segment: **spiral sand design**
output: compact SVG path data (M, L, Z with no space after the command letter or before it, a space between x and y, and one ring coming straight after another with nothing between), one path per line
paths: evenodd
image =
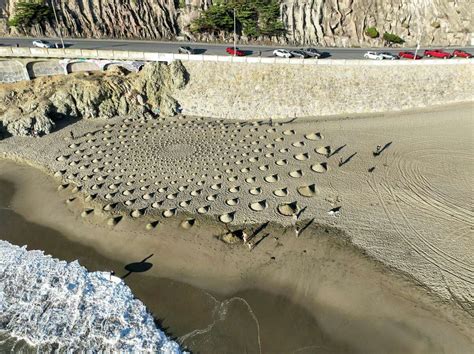
M263 221L279 215L291 216L290 212L280 213L279 207L282 203L303 205L310 191L300 192L299 187L313 185L327 169L326 156L317 153L323 136L319 133L300 132L286 127L281 122L270 126L268 122L241 122L185 117L181 118L149 120L134 118L124 118L113 123L105 124L101 128L67 143L61 154L55 157L57 165L55 176L62 179L61 190L73 185L76 193L83 192L90 201L98 198L106 201L103 211L111 213L127 209L126 217L140 218L146 215L159 215L165 218L173 217L180 211L214 216L223 223L240 222L250 217Z

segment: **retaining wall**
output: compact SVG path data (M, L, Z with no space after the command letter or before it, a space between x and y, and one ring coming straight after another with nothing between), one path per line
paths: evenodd
M474 75L474 65L465 61L452 66L453 62L437 61L437 65L428 64L404 65L359 65L358 61L349 61L342 65L333 66L327 65L273 65L257 64L244 66L235 63L189 62L184 63L189 75L190 80L183 90L177 91L174 96L182 106L184 113L190 115L245 119L264 119L377 112L394 111L404 109L420 108L436 105L473 100L472 79Z

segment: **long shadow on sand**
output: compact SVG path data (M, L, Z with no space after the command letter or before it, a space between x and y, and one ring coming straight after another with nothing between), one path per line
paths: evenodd
M124 268L127 272L127 273L120 278L124 279L133 273L140 273L145 272L151 269L153 265L152 263L146 262L149 259L154 255L152 254L139 262L135 262L127 264Z

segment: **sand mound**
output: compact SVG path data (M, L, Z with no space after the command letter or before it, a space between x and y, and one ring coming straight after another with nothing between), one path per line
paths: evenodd
M316 133L310 133L305 135L305 137L306 139L314 141L315 140L319 140L323 139L323 136L318 132Z
M301 186L297 188L298 193L303 196L306 197L313 197L316 193L316 188L315 184L310 184L312 185L305 186Z
M315 153L316 151L317 153L325 156L329 156L331 153L331 147L329 146L325 146L323 147L319 147L315 149Z
M226 213L219 216L219 220L224 223L229 223L233 221L234 220L235 212L230 212L232 213Z
M279 213L285 216L292 216L297 214L300 209L297 203L298 202L293 202L289 203L283 203L279 205L278 204L277 210Z
M259 200L261 201L254 202L249 204L249 208L254 211L260 211L265 210L268 206L266 200Z
M321 173L325 173L328 169L327 163L323 162L324 163L315 164L311 166L311 168L314 172Z

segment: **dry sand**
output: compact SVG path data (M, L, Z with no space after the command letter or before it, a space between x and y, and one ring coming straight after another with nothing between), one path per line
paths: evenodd
M159 255L161 275L227 294L252 286L281 293L318 316L318 320L337 342L350 341L351 348L374 353L383 347L389 352L471 351L472 325L474 269L472 231L472 104L426 111L380 116L285 122L236 122L187 117L150 121L118 118L109 122L83 121L40 139L10 138L0 143L0 151L9 157L25 161L55 173L63 200L70 198L67 210L62 203L52 201L50 188L24 187L25 193L38 196L48 207L18 206L21 212L36 221L46 222L68 235L81 234L76 240L90 245L109 257L139 259L152 248ZM251 242L261 241L251 252L241 244L230 246L212 236L224 234L223 224L247 225L247 234L268 220L291 227L283 238L276 225L262 231ZM314 218L317 227L305 229L297 239L291 225L296 222L292 214L299 214L298 228ZM361 251L395 269L397 274L387 274L384 267L361 255ZM399 325L384 323L385 318L401 318ZM387 146L378 157L373 154L377 145ZM430 291L449 301L445 303L430 296ZM449 330L439 324L447 322L456 324ZM71 128L76 137L73 141L68 138Z

